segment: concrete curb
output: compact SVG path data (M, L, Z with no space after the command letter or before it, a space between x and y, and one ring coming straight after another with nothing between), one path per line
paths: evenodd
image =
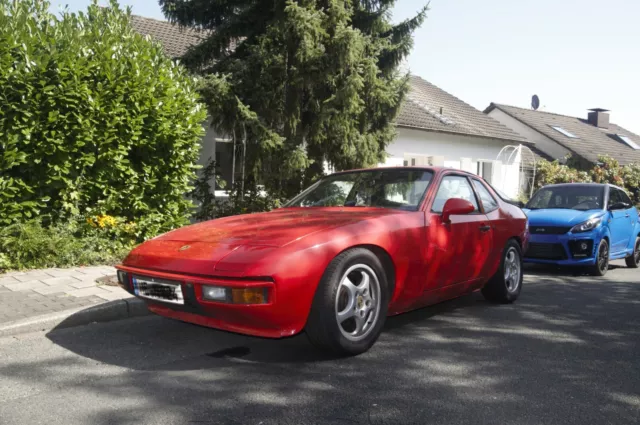
M148 309L145 302L136 298L130 298L128 299L116 300L94 306L77 308L16 321L0 324L0 337L16 335L24 333L42 331L47 332L54 329L61 329L85 325L92 323L105 322L143 316L151 314Z

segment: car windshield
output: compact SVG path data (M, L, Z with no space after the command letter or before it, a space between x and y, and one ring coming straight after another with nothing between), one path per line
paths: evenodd
M426 170L404 169L380 169L382 170L360 171L336 174L323 178L285 205L285 207L369 207L392 208L414 211L418 210L420 204L433 176L433 172Z
M604 186L573 185L569 185L551 186L540 189L527 204L525 208L534 209L567 209L584 210L599 209L603 208L604 192Z

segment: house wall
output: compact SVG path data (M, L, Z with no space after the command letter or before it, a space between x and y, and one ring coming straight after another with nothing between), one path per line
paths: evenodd
M380 166L403 166L405 160L409 159L408 165L412 165L410 159L416 156L416 165L428 165L420 161L425 157L432 157L432 165L436 165L460 169L480 175L507 194L515 198L518 194L519 182L519 164L507 166L497 160L499 153L509 142L462 135L455 135L403 128L398 128L396 140L387 147L388 160Z
M535 143L536 148L555 159L561 159L570 153L570 151L558 143L509 115L495 107L488 115L527 139L529 141Z

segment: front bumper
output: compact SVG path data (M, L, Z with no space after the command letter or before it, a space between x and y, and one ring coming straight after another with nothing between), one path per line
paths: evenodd
M127 284L119 283L126 291L146 302L150 311L162 316L199 325L232 332L267 338L281 338L294 335L302 331L308 312L295 307L289 308L279 298L286 300L287 296L279 297L274 282L269 280L233 279L193 276L153 271L123 266L117 266L116 268L127 273ZM268 301L263 304L236 304L204 300L202 296L202 284L237 288L259 287L268 290ZM131 278L133 275L168 280L180 284L185 304L178 304L142 297L135 294Z
M528 263L551 264L565 266L581 266L594 265L596 261L596 252L602 237L596 229L595 231L575 234L569 233L558 235L549 235L531 234L529 240L529 247L524 257L524 261Z

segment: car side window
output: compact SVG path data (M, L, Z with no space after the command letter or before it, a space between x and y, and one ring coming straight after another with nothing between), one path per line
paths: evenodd
M485 213L495 211L498 207L498 203L488 190L483 183L476 179L472 179L473 184L477 192L481 202L484 208Z
M622 201L626 203L629 207L633 206L633 204L630 198L625 191L621 190L619 190Z
M432 212L437 213L441 213L447 200L455 198L465 199L473 204L475 208L474 212L478 212L479 210L478 204L473 190L466 177L460 176L451 175L443 177L435 197L432 208Z
M609 198L608 207L610 207L615 204L621 202L623 202L623 199L621 195L619 190L613 187L610 187L609 194Z

